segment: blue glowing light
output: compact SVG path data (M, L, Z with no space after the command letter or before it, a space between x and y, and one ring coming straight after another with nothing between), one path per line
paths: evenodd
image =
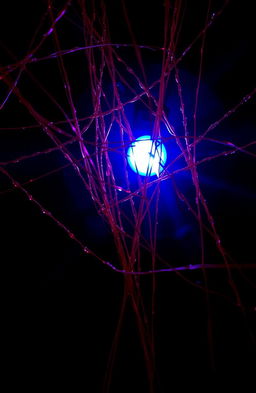
M167 159L167 152L164 146L161 142L160 139L153 141L149 135L145 135L138 138L132 143L127 152L127 156L128 162L132 170L137 173L143 176L148 176L159 175L163 169Z

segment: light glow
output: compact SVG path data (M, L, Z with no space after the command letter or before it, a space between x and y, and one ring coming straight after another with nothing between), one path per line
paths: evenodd
M132 143L127 152L127 156L128 162L132 170L137 173L143 176L158 176L164 168L167 158L167 152L163 144L160 139L153 141L149 135L145 135L138 138Z

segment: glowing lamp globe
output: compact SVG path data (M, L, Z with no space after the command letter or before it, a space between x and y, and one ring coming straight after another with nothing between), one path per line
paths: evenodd
M127 159L130 166L133 171L143 176L158 176L164 168L167 158L167 152L163 144L160 139L153 141L149 135L145 135L136 139L131 145L128 149L127 154Z

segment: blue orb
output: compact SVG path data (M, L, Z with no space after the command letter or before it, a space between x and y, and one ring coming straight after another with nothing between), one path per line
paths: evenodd
M159 139L153 141L149 135L145 135L136 139L131 145L128 149L127 154L128 163L133 171L143 176L150 176L159 175L163 169L167 159L167 152L164 146Z

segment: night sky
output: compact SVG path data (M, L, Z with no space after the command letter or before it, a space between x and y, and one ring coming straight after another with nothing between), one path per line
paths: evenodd
M41 1L8 2L0 5L0 94L1 101L0 124L0 154L1 168L0 177L1 253L2 287L3 363L8 385L37 391L41 388L79 392L105 392L102 387L107 369L108 359L119 317L124 288L124 277L91 255L86 254L73 238L73 234L104 260L119 267L118 256L108 223L103 219L81 181L60 150L23 160L19 158L53 148L54 144L38 125L14 91L10 93L7 81L9 77L39 113L53 123L63 118L43 92L42 86L52 94L68 115L72 115L65 99L59 64L55 57L7 70L7 66L16 64L32 50L51 26L46 1ZM246 96L255 90L255 23L252 1L225 1L211 0L209 15L220 13L209 28L206 35L197 119L199 134L233 108L238 107L208 135L223 144L204 141L198 147L198 160L220 154L219 158L206 161L199 167L199 181L230 261L240 267L230 270L242 304L237 303L227 269L208 269L207 277L208 296L205 290L205 277L201 269L184 271L181 275L171 272L156 273L155 350L155 393L179 392L175 385L189 382L193 388L200 388L206 376L209 386L214 386L220 376L233 381L238 376L248 381L256 372L255 334L256 330L256 278L255 235L256 209L255 146L256 136L255 95ZM162 182L159 215L158 249L161 255L172 266L199 265L201 249L197 222L177 196L172 181ZM145 362L134 311L128 301L113 367L109 392L149 392ZM164 1L127 1L126 8L136 43L157 48L163 48ZM78 118L89 116L92 111L87 60L84 51L64 56L70 80ZM111 41L120 44L119 55L140 74L133 46L122 48L122 44L132 43L121 0L105 0ZM180 56L203 28L209 2L185 0L181 2L182 20L176 52ZM199 67L201 40L198 40L178 64L187 112L188 126L192 128L195 93ZM58 29L61 49L68 49L84 46L80 1L72 0ZM174 76L171 76L165 98L164 109L179 134L183 134ZM162 52L158 50L140 49L149 84L158 78L161 67ZM127 106L127 115L133 128L149 128L150 122L141 106L135 103ZM187 170L175 177L176 184L192 202L195 193ZM148 275L139 277L146 310L150 313L152 277ZM207 238L205 242L206 264L223 264L214 244ZM57 51L50 35L33 57L42 58ZM174 142L165 135L169 159L174 159L177 149ZM113 154L113 165L117 165L116 178L120 185L124 186L118 155ZM36 200L68 228L69 234L33 201ZM52 7L55 18L67 3L52 0ZM6 176L7 172L33 196L32 200ZM100 10L100 1L88 0L88 10ZM245 147L231 154L226 142ZM131 98L120 81L119 87L124 101ZM112 94L110 81L106 80L104 86L110 99ZM70 145L69 152L78 157L78 145ZM63 131L68 132L66 123L58 125ZM38 27L35 42L29 44ZM89 145L93 140L93 133L88 135ZM109 140L115 143L115 130ZM41 88L32 77L41 82ZM179 162L173 168L179 169Z

